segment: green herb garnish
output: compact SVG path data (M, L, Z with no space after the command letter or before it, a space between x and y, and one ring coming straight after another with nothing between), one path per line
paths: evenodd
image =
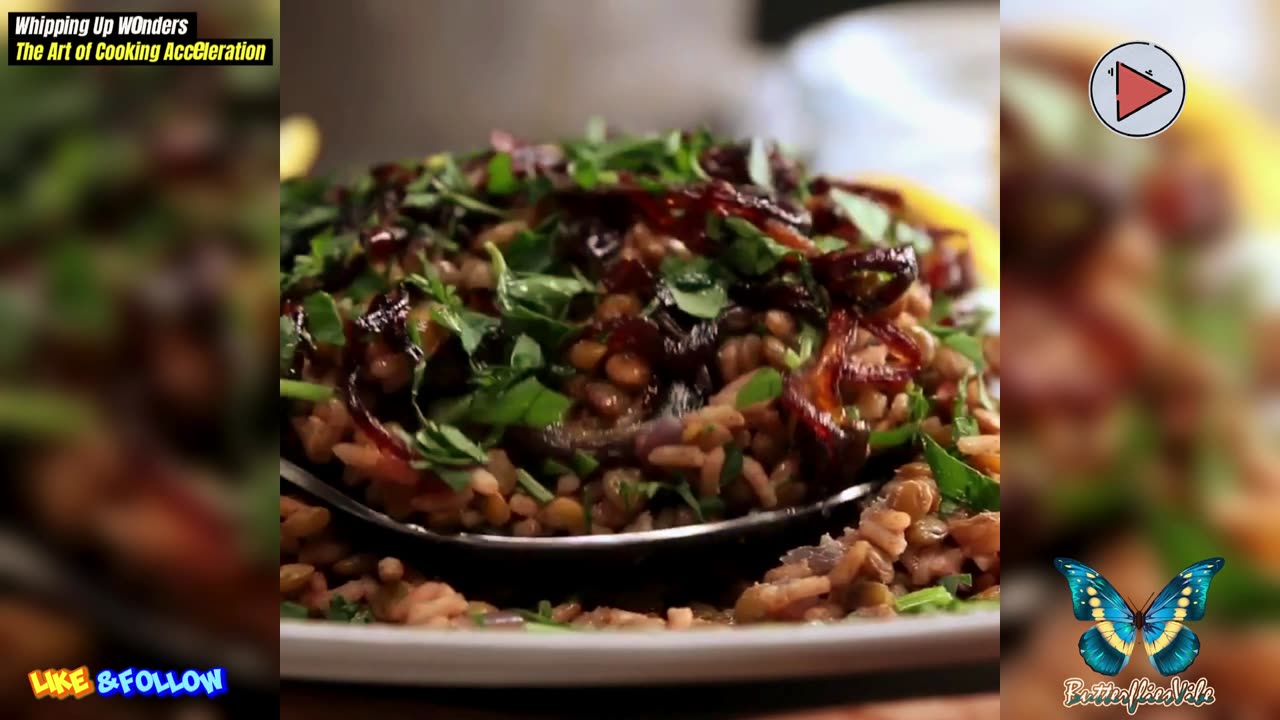
M952 424L953 438L957 439L961 437L971 436L979 434L977 422L970 413L968 406L968 386L970 379L976 377L976 373L969 373L958 381L956 394L952 411Z
M327 614L327 618L334 621L365 624L373 623L373 617L369 608L349 601L339 594L335 593L331 599Z
M490 194L499 195L505 195L514 192L518 187L518 182L513 172L511 155L504 152L497 152L490 160L487 167L488 171L487 190Z
M961 331L947 332L942 338L942 344L960 353L973 362L976 368L981 369L985 367L985 361L981 341L974 336Z
M298 603L291 601L281 601L280 606L280 617L291 619L306 619L309 615L308 609L304 606Z
M749 221L738 217L728 217L723 220L723 224L736 238L728 247L722 255L723 260L736 271L751 276L758 276L769 272L785 257L792 255L800 256L798 251L782 245L764 233Z
M848 248L848 242L841 238L833 236L826 235L813 238L814 245L824 254L841 251Z
M657 481L638 481L624 480L619 487L619 493L623 501L624 509L630 511L635 505L637 500L643 497L649 499L653 498L657 493L668 487L662 483Z
M567 465L554 458L547 458L544 462L542 468L542 476L555 479L565 475L570 475L576 472Z
M932 471L941 495L951 501L978 511L992 511L1000 509L1000 486L991 478L978 471L950 453L925 433L919 433L924 446L924 456Z
M707 497L699 498L698 503L703 517L717 515L724 515L726 508L724 501L718 496Z
M488 461L487 452L456 427L423 418L421 429L412 437L420 458L409 462L416 469L431 469L456 491L464 490L470 483L470 471L461 469L484 464Z
M333 386L280 378L280 397L315 402L319 402L329 399L333 394Z
M693 494L690 486L687 481L683 481L671 488L675 493L681 497L685 502L694 512L699 522L704 522L705 520L701 506L698 500Z
M822 340L821 331L807 323L802 323L797 342L797 349L788 348L784 356L785 361L789 368L794 370L808 361Z
M315 292L306 297L303 303L306 327L313 340L318 343L344 347L346 338L344 323L334 298L326 292Z
M740 409L771 400L781 395L783 388L783 380L781 374L773 368L766 367L758 370L753 375L739 391L735 403L736 407Z
M498 326L498 321L490 316L466 308L454 289L443 282L432 268L426 267L424 275L411 275L404 281L421 289L430 295L438 304L431 306L430 313L433 320L456 335L467 353L473 354L488 333Z
M944 576L940 579L940 583L946 590L954 596L957 592L959 587L972 585L973 580L971 574L967 573Z
M944 586L938 585L902 595L896 599L894 604L896 612L904 614L920 612L928 610L940 610L950 608L955 599L951 592Z
M515 612L526 620L526 629L537 631L567 631L571 630L570 625L554 620L554 608L549 600L541 600L535 610L516 609Z
M836 205L867 239L874 243L884 243L893 218L887 208L870 198L836 188L831 188L828 195Z
M735 444L731 443L724 447L725 453L725 459L721 469L719 481L721 487L726 486L741 476L742 472L744 457L743 450Z
M517 469L517 481L525 490L528 494L540 504L546 504L552 501L556 497L550 491L536 480L533 476L523 469Z
M547 271L555 261L554 240L552 229L556 220L552 217L534 229L521 230L516 236L503 250L503 256L510 269L517 272L539 273Z
M595 471L600 466L600 462L592 455L586 452L579 450L575 450L572 457L571 461L573 465L573 472L581 478L585 479Z
M536 428L540 428L560 422L573 403L570 398L545 386L536 377L528 377L508 387L484 388L473 394L466 416L468 420L478 423L499 426L517 425Z
M353 232L336 235L329 231L324 231L311 238L309 245L309 253L296 255L293 261L293 268L288 274L282 277L281 290L288 290L306 281L319 278L331 267L345 263L359 248L359 240ZM315 208L319 210L331 211L336 220L337 210L332 208Z
M728 294L724 283L713 275L713 266L709 260L701 257L687 262L673 256L667 258L662 264L662 274L678 307L689 315L710 319L716 318L728 303Z
M894 447L912 441L919 431L921 421L928 415L931 405L919 387L913 385L908 392L909 406L909 415L908 420L898 427L888 430L871 432L869 442L873 448Z
M544 346L559 347L574 328L563 318L563 313L573 296L594 290L591 286L576 278L530 273L516 273L509 268L502 253L491 243L486 243L486 250L490 256L497 281L497 305L506 322L512 325L515 331L529 334Z
M748 173L752 182L758 186L772 192L774 188L768 150L764 141L760 138L752 138L748 153Z
M286 315L282 315L279 320L279 333L280 373L286 373L293 367L296 350L300 340L299 334L292 318Z

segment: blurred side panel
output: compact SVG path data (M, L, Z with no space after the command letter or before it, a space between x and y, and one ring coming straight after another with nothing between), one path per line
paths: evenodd
M0 69L0 365L0 438L7 477L0 530L0 699L1 715L124 717L212 717L271 701L276 687L277 616L272 566L277 553L274 404L270 381L276 356L275 330L278 181L278 67L26 67ZM25 678L32 668L151 668L226 667L232 690L216 707L204 702L35 702ZM255 0L212 2L18 2L39 10L197 11L201 38L272 37L279 43L277 4Z
M1280 689L1265 669L1280 666L1280 408L1280 273L1280 98L1275 92L1278 3L1239 1L1212 4L1152 2L1051 4L1009 0L1002 4L1001 193L1006 352L1003 398L1008 405L1009 481L1004 489L1009 512L1002 701L1005 717L1072 717L1089 711L1063 707L1063 680L1078 676L1090 684L1106 679L1082 664L1076 643L1088 625L1073 618L1066 581L1053 568L1054 557L1074 557L1096 568L1137 605L1192 562L1220 555L1227 562L1209 590L1206 619L1192 625L1203 646L1183 679L1205 678L1218 691L1213 711L1223 717L1276 717L1280 712ZM1155 138L1140 141L1112 134L1094 117L1085 92L1094 63L1115 44L1153 39L1177 58L1187 78L1188 100L1176 123ZM1142 677L1167 687L1139 644L1116 684ZM1147 707L1143 716L1180 717L1188 708Z

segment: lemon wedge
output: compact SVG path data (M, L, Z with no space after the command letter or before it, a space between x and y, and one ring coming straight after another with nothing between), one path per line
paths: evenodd
M865 175L856 178L860 182L897 191L903 196L906 218L912 222L954 229L964 232L980 282L984 287L998 288L1000 281L1000 254L999 235L995 228L976 213L912 181L897 177L880 175Z
M280 127L280 179L284 180L305 175L309 172L319 152L320 146L320 135L318 127L312 119L306 116L296 115L282 119Z

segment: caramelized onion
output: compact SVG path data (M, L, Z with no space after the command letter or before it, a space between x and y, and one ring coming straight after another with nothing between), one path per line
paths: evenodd
M770 221L802 234L809 229L811 218L806 210L794 208L763 191L736 187L722 179L656 191L627 182L591 190L567 189L557 194L557 203L575 214L591 211L591 205L606 207L613 201L622 200L636 219L642 220L655 232L677 238L699 254L714 255L717 248L706 233L707 216L744 218L763 230ZM774 230L781 234L784 230Z
M813 258L812 265L814 275L830 293L833 305L847 305L863 314L872 314L890 305L909 289L918 273L915 251L910 246L880 247L867 250L849 249Z
M636 353L674 377L688 378L712 361L717 350L721 320L710 320L696 324L687 331L659 312L653 317L631 316L615 319L592 326L584 334L588 336L607 335L607 344L611 352L629 352ZM659 320L665 320L661 326Z
M798 439L813 449L805 455L810 465L811 478L836 478L841 487L854 483L867 456L869 431L864 421L849 419L839 393L839 381L857 325L854 315L843 308L833 312L829 320L827 336L817 357L788 377L781 400L782 404L798 422Z

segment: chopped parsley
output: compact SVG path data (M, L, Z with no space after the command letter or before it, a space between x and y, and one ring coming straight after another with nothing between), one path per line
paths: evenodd
M542 428L562 421L573 402L570 398L547 387L535 377L530 376L508 387L486 388L477 391L472 396L466 416L468 420L478 423L499 426L517 425L536 428Z
M579 477L584 479L590 475L600 466L600 462L592 454L579 450L575 450L572 457L573 470Z
M1000 502L1000 485L991 478L973 468L949 452L925 433L919 433L924 446L925 458L931 469L940 493L944 498L963 506L979 511L990 511L999 510Z
M771 400L781 395L783 388L783 380L781 374L775 369L767 367L757 370L753 375L739 391L735 403L736 407L740 409Z
M288 290L300 285L307 281L320 278L328 269L345 263L359 249L359 241L354 233L335 234L327 230L312 237L309 244L309 252L294 256L292 270L281 278L281 290ZM313 209L327 211L323 214L336 220L337 212L336 208L321 207Z
M738 217L728 217L723 220L723 224L735 238L729 245L722 256L724 261L736 271L749 276L757 276L765 274L774 269L782 259L790 255L800 256L798 251L782 245L767 235L749 221Z
M509 268L503 255L492 243L486 243L486 250L490 256L497 281L496 303L504 319L514 332L528 334L544 346L558 348L573 331L573 327L563 316L570 300L578 294L594 291L594 287L577 278L531 273L517 273Z
M470 484L470 470L472 466L485 464L488 460L486 451L456 427L423 418L421 428L412 438L419 457L409 464L416 469L431 469L456 492L464 490Z
M715 319L728 304L728 293L723 279L716 276L715 267L709 259L700 257L688 262L672 255L663 261L661 268L663 277L678 307L691 316L709 319Z
M908 391L909 407L909 416L907 421L895 428L872 432L868 441L873 448L895 447L913 441L920 429L920 424L927 415L930 409L930 405L919 386L914 386Z
M282 315L279 320L279 331L280 373L287 373L293 366L297 347L301 339L293 319L287 315Z
M973 581L971 574L967 573L944 576L940 580L940 584L945 588L954 596L960 587L964 587L971 586Z
M535 610L518 609L514 611L526 621L526 629L533 631L571 631L570 626L566 623L560 622L554 619L554 609L549 600L541 600Z
M317 343L338 346L344 346L346 341L345 325L334 298L326 292L318 291L307 296L303 303L306 327L312 339Z
M841 211L858 229L863 236L874 244L885 243L892 221L892 217L888 209L883 205L870 198L833 187L829 192L829 197Z
M279 380L280 385L279 396L285 398L315 402L319 402L329 399L333 394L333 387L325 385L283 378Z
M671 489L693 510L699 522L705 522L702 506L694 495L687 481L683 481Z
M724 447L725 453L725 459L721 469L719 481L721 487L726 486L741 476L742 472L744 457L743 450L734 443L730 443Z
M848 242L841 238L828 235L813 237L813 244L824 254L828 253L837 252L848 248Z
M465 351L469 354L474 353L484 339L499 324L496 318L466 308L454 289L443 282L432 268L427 267L424 275L410 275L404 281L422 290L438 303L431 306L430 313L434 322L447 329L458 337Z
M309 615L308 609L304 606L298 603L291 601L281 601L280 606L280 617L290 619L306 619Z
M327 619L342 622L365 624L373 623L373 617L369 608L349 601L339 594L333 593L327 613Z
M797 342L797 349L788 348L784 356L785 361L788 367L794 370L808 361L822 340L822 334L820 330L808 323L802 323Z
M536 480L533 476L523 469L517 469L517 480L519 485L534 499L540 504L546 504L552 501L556 497L549 490Z
M921 612L929 610L941 610L950 608L955 599L951 592L944 586L938 585L902 595L895 600L894 606L896 611L903 614Z
M953 437L957 439L961 437L970 436L979 434L977 422L970 413L968 406L968 386L971 379L976 377L976 373L968 373L958 381L956 393L952 411L952 423Z
M748 153L748 174L754 184L766 190L773 192L774 188L768 150L765 141L758 137L752 139Z
M513 172L511 155L502 151L494 154L488 164L487 192L494 195L505 195L515 192L519 185L518 181Z

